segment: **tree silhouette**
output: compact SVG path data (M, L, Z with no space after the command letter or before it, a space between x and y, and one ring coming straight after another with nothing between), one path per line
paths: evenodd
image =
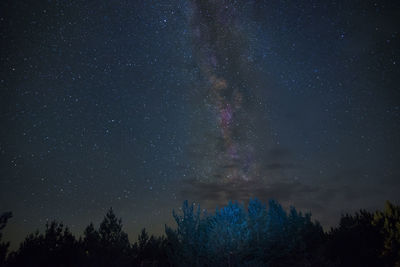
M117 218L112 209L110 208L104 218L100 225L98 233L99 233L100 247L99 252L101 253L98 256L101 260L103 266L123 266L128 265L131 260L131 247L129 241L128 236L122 229L122 220Z
M85 257L85 262L87 266L95 266L99 264L98 261L100 254L100 246L101 248L100 240L100 236L98 232L94 227L93 223L91 223L85 228L84 232L83 237L80 241Z
M288 215L279 203L270 199L266 217L266 229L262 231L266 234L262 241L263 255L260 255L266 265L271 266L325 266L326 263L321 255L323 251L316 249L322 247L324 242L324 233L322 228L318 222L312 222L310 213L303 214L296 211L295 207L291 207Z
M6 257L10 243L8 242L2 242L2 231L5 227L7 224L8 220L12 217L12 213L10 212L6 212L2 214L1 213L0 220L0 266L4 266L5 264Z
M200 207L199 205L196 212L194 210L194 205L189 205L187 200L183 202L182 209L182 215L179 215L173 211L173 216L177 224L177 229L173 230L166 226L166 233L168 241L168 249L169 256L173 261L176 266L184 266L193 265L198 266L200 254L202 250L201 246L205 244L200 241L201 230Z
M328 256L339 266L382 266L382 263L380 259L380 253L383 241L379 232L379 227L377 227L372 224L373 214L364 210L361 210L353 215L346 214L342 216L338 227L332 229L328 234Z
M154 265L159 266L169 266L166 251L166 243L164 237L154 237L153 235L149 236L145 228L143 228L138 238L138 242L133 246L137 248L137 258L136 263L141 266L145 265L154 266Z
M383 257L388 267L389 266L400 266L400 206L396 206L386 200L384 211L377 211L374 215L373 219L372 224L380 229L380 233L382 234L383 242L383 247L381 253L382 259Z
M10 255L9 265L13 266L76 266L80 261L80 252L78 243L67 227L62 224L55 221L45 223L46 225L45 233L41 234L37 231L29 235L20 246L18 251Z

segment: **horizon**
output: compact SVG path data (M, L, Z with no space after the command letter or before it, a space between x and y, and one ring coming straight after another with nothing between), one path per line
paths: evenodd
M9 253L16 252L21 244L29 234L38 232L43 235L47 223L55 222L63 225L69 229L76 239L79 239L84 236L84 231L89 224L92 222L96 230L100 225L101 221L103 221L108 211L112 210L116 216L118 218L122 220L122 230L127 233L130 243L133 244L138 241L138 237L144 228L150 236L159 237L165 237L165 227L170 227L175 230L177 224L173 217L173 211L182 214L182 207L186 201L187 201L190 206L193 206L196 212L200 204L185 200L184 200L181 207L170 211L172 220L172 224L164 224L161 231L157 232L152 232L144 225L140 228L138 232L133 234L127 231L127 226L122 217L121 218L112 206L105 210L103 217L97 222L91 221L80 229L72 228L61 220L51 219L45 221L41 227L25 234L21 240L17 240L11 241L6 238L11 234L7 233L7 229L12 223L12 217L10 218L6 227L3 231L3 241L10 242ZM248 207L248 203L252 200L257 200L266 205L267 211L269 208L269 202L275 200L271 199L267 201L262 201L257 198L251 198L245 202L241 202L229 200L225 205L215 207L213 210L208 210L200 207L201 213L201 217L204 218L204 215L211 216L218 210L225 208L231 203L236 203L243 207L247 213ZM361 211L366 211L372 213L382 210L384 205L381 208L373 211L360 208L350 213L342 213L337 219L337 224L328 226L321 224L322 229L326 233L328 233L339 226L340 219L346 215L351 215L353 216ZM295 206L291 205L287 207L282 205L284 210L288 215L290 208L294 208L303 215L308 213L311 214L311 221L315 223L321 223L313 216L312 211L297 210ZM389 201L388 199L385 203Z

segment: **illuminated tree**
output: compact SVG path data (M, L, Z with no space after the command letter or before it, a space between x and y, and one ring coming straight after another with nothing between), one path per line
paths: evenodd
M383 248L380 255L384 258L388 265L395 266L400 266L400 206L396 206L386 200L384 211L377 211L374 215L373 221L373 225L378 226L383 236Z

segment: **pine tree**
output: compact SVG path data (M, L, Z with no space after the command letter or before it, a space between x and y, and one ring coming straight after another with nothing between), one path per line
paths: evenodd
M2 242L2 231L5 227L7 224L8 220L12 217L12 213L10 212L4 212L0 217L0 266L4 266L8 250L10 243L8 242Z
M83 236L83 240L81 240L81 244L86 264L89 265L89 263L95 264L98 260L99 255L100 251L100 236L98 232L94 227L93 223L91 223L85 228Z
M208 251L213 257L213 264L220 264L227 263L232 264L240 261L243 253L247 248L248 246L250 235L247 220L247 216L245 211L243 205L236 202L229 202L227 206L216 210L215 214L210 221L208 233Z
M400 206L396 206L386 200L384 211L377 211L374 215L373 221L373 225L378 226L383 236L383 247L381 255L387 263L389 265L396 266L396 267L400 266Z
M131 252L131 247L129 241L128 236L122 229L122 220L117 218L112 208L110 208L101 223L98 231L99 235L100 243L100 249L102 264L106 266L124 266L128 264L131 259L130 250Z

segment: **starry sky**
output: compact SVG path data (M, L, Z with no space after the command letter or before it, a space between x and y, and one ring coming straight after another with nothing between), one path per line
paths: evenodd
M400 172L400 76L399 1L361 1L209 0L90 1L78 0L16 1L6 0L0 3L1 50L0 59L0 212L11 211L15 214L6 229L5 237L16 247L26 234L44 226L46 221L54 219L63 221L78 235L89 222L99 223L109 207L113 207L133 242L141 227L146 227L151 233L162 234L165 223L172 225L171 209L177 209L185 199L212 210L230 200L246 201L253 196L263 200L274 198L286 207L293 205L300 210L309 211L326 227L336 225L341 214L363 208L374 210L382 207L385 200L400 204Z

